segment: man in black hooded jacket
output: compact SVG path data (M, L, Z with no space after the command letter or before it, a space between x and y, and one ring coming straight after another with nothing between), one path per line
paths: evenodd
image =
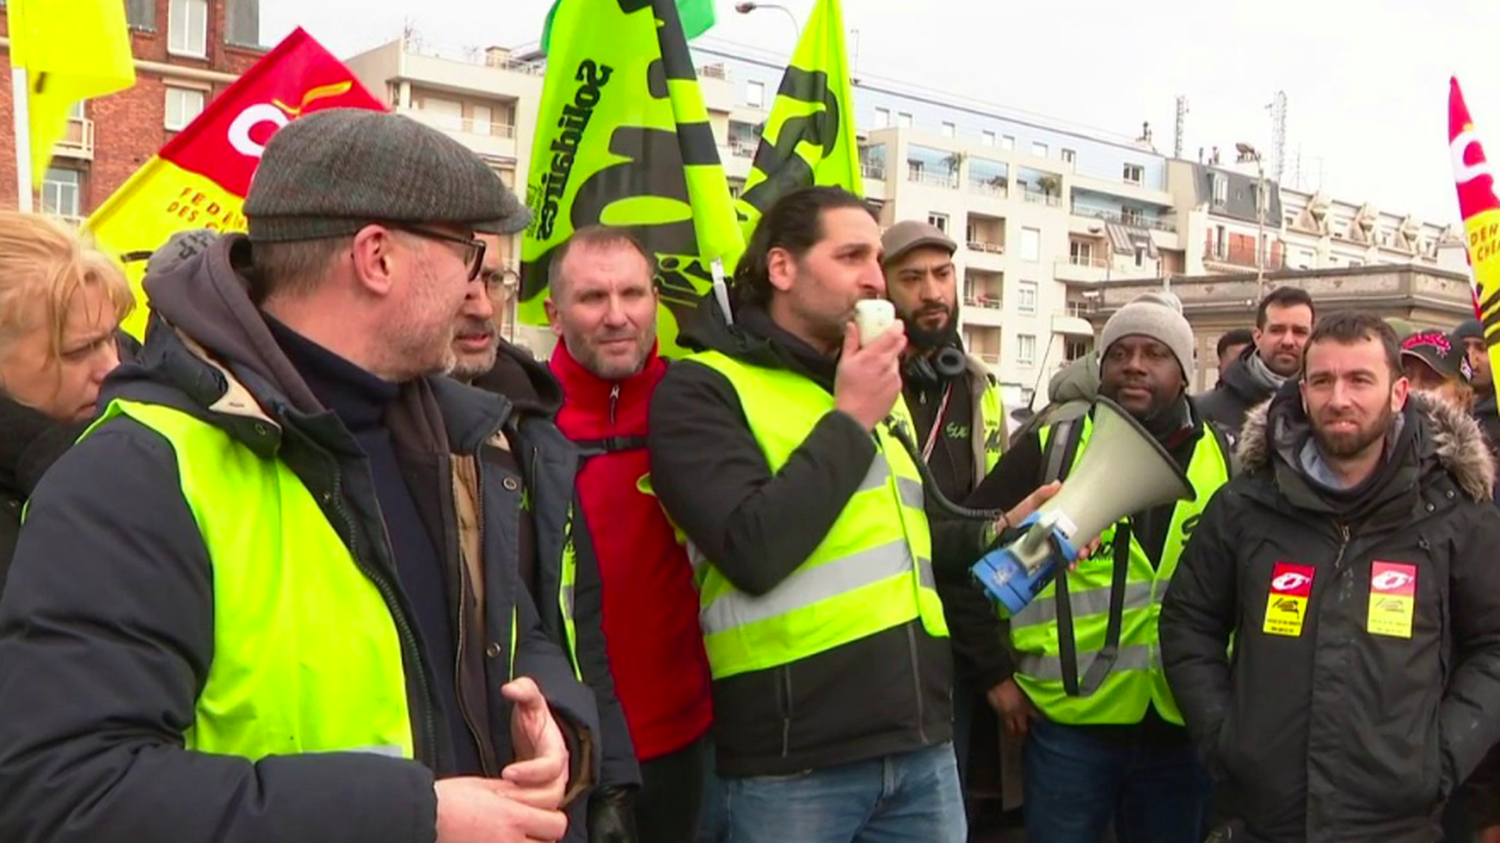
M1491 556L1500 542L1500 515L1489 503L1495 467L1472 419L1406 391L1395 333L1375 317L1345 313L1326 317L1311 334L1300 383L1288 383L1268 406L1248 418L1239 454L1243 473L1214 496L1181 560L1160 615L1163 661L1173 692L1203 758L1217 778L1218 813L1227 823L1228 840L1262 843L1369 841L1424 843L1438 839L1441 807L1500 734L1500 569Z
M1300 288L1280 287L1268 294L1258 305L1253 341L1224 371L1216 388L1195 398L1196 406L1204 418L1229 432L1232 438L1237 438L1249 410L1269 399L1284 382L1297 374L1301 362L1302 352L1315 317L1314 304L1309 294Z

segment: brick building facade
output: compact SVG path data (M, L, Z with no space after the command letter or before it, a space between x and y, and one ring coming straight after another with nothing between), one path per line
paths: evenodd
M75 112L47 172L33 174L38 209L69 218L85 218L212 100L266 52L259 44L259 0L125 0L137 75L136 85L124 92L82 104ZM0 87L0 206L16 207L17 195L11 86ZM0 14L0 54L8 60L10 44L4 16Z

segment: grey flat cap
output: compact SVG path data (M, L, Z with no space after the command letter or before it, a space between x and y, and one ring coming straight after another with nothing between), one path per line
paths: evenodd
M252 242L282 242L350 235L369 222L448 223L492 233L510 233L525 228L530 214L494 172L472 151L437 130L400 115L361 109L326 109L295 120L272 135L257 169L244 208Z
M939 248L951 255L956 251L956 243L938 228L925 222L911 220L898 223L890 227L882 236L883 256L882 263L888 265L898 260L916 248L927 246Z

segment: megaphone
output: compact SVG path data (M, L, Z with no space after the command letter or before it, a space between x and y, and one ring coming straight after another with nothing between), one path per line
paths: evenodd
M1019 525L1027 531L1010 545L989 552L970 568L990 596L1015 616L1051 582L1059 565L1069 565L1076 559L1081 545L1102 534L1103 530L1126 515L1178 500L1196 500L1196 491L1171 455L1127 412L1113 401L1100 397L1093 407L1093 429L1087 448L1061 490Z

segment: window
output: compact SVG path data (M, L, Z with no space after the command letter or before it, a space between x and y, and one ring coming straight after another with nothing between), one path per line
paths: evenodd
M1365 265L1363 259L1357 259L1351 258L1348 262L1348 267L1360 267Z
M68 120L77 121L83 121L86 117L85 108L86 100L80 100L70 105L67 115Z
M875 108L875 128L888 128L891 124L891 113L889 109L885 108Z
M165 91L165 109L164 128L171 131L179 131L187 127L204 109L204 92L200 90L166 86Z
M994 132L990 131L981 131L981 145L989 147L994 147L996 144L996 136Z
M224 39L227 44L253 47L259 45L259 18L260 0L226 0L224 11Z
M1143 184L1144 174L1144 168L1140 165L1126 163L1123 167L1123 179L1126 183L1138 185Z
M168 48L170 53L175 54L203 57L207 55L206 46L208 11L208 0L171 0L169 10L169 31Z
M1315 256L1313 252L1308 250L1299 250L1298 257L1298 266L1295 268L1304 269L1308 269L1313 268L1315 261Z
M156 30L156 0L126 0L126 15L128 26L133 29L146 30Z
M1015 145L1015 138L1011 136L1002 136L1001 143L1001 148L1005 150L1013 150Z
M913 118L911 114L902 112L903 113L898 113L898 126L901 128L911 128L913 125Z
M1017 364L1024 366L1035 365L1037 340L1036 335L1026 334L1018 334L1017 339Z
M1212 175L1212 201L1215 206L1222 206L1227 203L1228 189L1228 182L1227 178L1221 175Z
M954 123L945 121L941 125L941 132L944 138L954 138L956 135L956 126Z
M753 108L763 108L765 101L765 87L763 82L754 80L747 81L747 88L746 101L747 105Z
M1031 150L1031 154L1035 157L1042 158L1046 158L1049 153L1048 145L1040 142L1033 142Z
M1018 311L1023 314L1035 314L1037 310L1038 286L1036 282L1023 281L1019 284L1018 295Z
M1070 242L1070 263L1082 266L1088 266L1093 264L1093 247L1091 243L1083 241L1074 240Z
M488 106L482 105L473 105L471 109L470 123L472 133L480 135L492 135L493 117L492 109Z
M1021 258L1026 261L1037 263L1040 259L1040 230L1036 228L1022 228L1020 242Z
M1135 260L1135 266L1138 268L1145 268L1146 250L1139 246L1135 248L1134 258Z
M1076 164L1076 151L1069 149L1060 149L1060 157L1063 162L1070 164Z
M1135 226L1144 226L1144 214L1142 210L1138 208L1127 206L1121 206L1121 220L1123 224Z
M1065 341L1065 360L1071 362L1082 358L1086 356L1090 353L1090 344L1084 341L1070 340Z
M80 204L81 173L77 170L58 168L48 168L40 186L41 212L65 217L76 218L81 217Z
M929 224L946 234L949 229L949 219L948 215L939 213L929 213L927 220Z
M1214 248L1213 252L1215 257L1222 259L1227 257L1228 248L1227 233L1224 226L1216 226L1215 231Z

